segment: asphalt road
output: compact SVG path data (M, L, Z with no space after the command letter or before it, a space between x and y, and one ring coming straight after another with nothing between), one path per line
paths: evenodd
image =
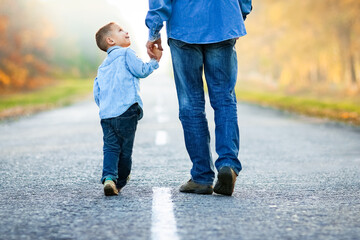
M142 80L142 89L145 115L139 124L134 148L132 177L129 183L117 197L105 197L100 182L102 163L102 135L96 105L90 100L63 108L41 113L15 121L0 123L0 239L181 239L185 240L214 239L360 239L360 129L327 121L299 116L258 106L240 103L238 109L241 138L241 149L240 158L244 168L238 178L233 197L214 195L206 196L180 193L177 188L191 177L189 173L191 165L184 147L181 125L178 119L176 94L173 81L168 77L155 76ZM214 131L212 110L208 106L208 116L212 135Z

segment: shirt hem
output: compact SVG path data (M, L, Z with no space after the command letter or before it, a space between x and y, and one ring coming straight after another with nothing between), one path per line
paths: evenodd
M138 104L142 111L143 108L141 102L142 101L134 101L134 102L128 105L123 105L123 106L125 110L118 113L111 114L107 115L108 114L104 115L102 115L99 113L100 120L101 119L108 119L115 118L120 116L128 110L133 104L138 103Z
M174 35L169 34L168 39L172 39L179 40L186 43L191 44L208 44L217 43L231 39L243 37L244 36L248 34L246 32L238 35L226 37L223 38L218 40L217 39L206 41L190 41L185 38L173 36Z

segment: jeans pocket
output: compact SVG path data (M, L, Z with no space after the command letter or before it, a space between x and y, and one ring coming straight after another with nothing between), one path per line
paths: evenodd
M125 137L129 135L133 135L136 130L138 119L137 121L138 116L136 112L134 115L130 116L123 117L119 117L116 122L115 127L118 134L119 135Z
M189 45L188 44L182 41L170 38L169 37L168 43L170 46L173 45L178 48L183 48L187 46L185 45Z
M236 42L236 39L230 39L220 42L212 44L213 47L216 48L220 48L229 46L234 47Z

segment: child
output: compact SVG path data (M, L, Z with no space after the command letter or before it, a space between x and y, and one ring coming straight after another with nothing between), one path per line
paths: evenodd
M101 181L104 185L104 192L106 196L116 195L126 184L130 174L132 161L131 157L137 123L142 117L142 101L139 95L139 78L145 78L159 67L158 62L162 56L162 52L156 48L156 59L151 59L148 63L144 63L137 57L132 49L128 48L131 44L129 36L118 24L112 22L99 29L96 35L96 42L99 48L109 54L99 67L97 75L94 82L94 96L96 104L99 106L99 113L101 120L101 124L103 131L103 139L104 143L103 148L103 171Z

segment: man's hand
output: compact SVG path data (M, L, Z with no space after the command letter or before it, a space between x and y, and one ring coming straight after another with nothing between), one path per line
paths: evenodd
M161 38L157 39L157 40L153 42L149 41L146 44L147 52L150 58L154 58L157 59L157 57L154 51L154 47L157 47L160 51L164 51L163 50L161 42Z

